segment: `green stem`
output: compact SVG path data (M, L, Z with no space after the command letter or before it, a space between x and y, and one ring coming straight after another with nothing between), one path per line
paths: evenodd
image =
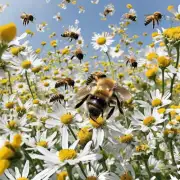
M162 97L164 94L165 88L165 84L164 73L165 69L163 67L162 69Z
M171 81L170 92L171 94L170 99L172 100L173 87L175 80L176 74L174 74L172 80ZM176 46L177 54L177 59L176 63L175 68L177 68L179 64L180 54L179 49L179 45L177 48Z
M28 86L32 97L34 100L34 96L33 93L31 89L30 83L28 77L27 71L25 71L25 75Z
M85 178L87 178L86 173L84 171L82 163L81 162L79 163L78 164Z
M72 180L73 180L72 171L72 167L70 165L66 165L66 169L68 174L69 179Z
M68 127L75 140L77 140L77 138L70 125L68 125Z
M172 162L175 167L176 164L173 151L173 146L172 141L171 139L169 143L170 147L170 151L172 159Z
M10 93L13 94L11 81L11 76L10 71L7 71L8 75L9 86L10 88Z
M99 147L103 156L102 160L99 161L103 164L102 165L104 170L107 171L108 171L108 169L106 163L106 157L105 159L106 155L102 147L100 145Z
M111 60L109 55L107 51L106 53L107 57L108 57L108 61L110 65L111 72L113 80L115 77L114 76L114 72Z
M149 168L147 160L144 159L144 161L145 167L149 177L150 180L152 176Z

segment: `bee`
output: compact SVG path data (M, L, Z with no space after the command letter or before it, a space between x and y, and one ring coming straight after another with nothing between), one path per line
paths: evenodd
M146 27L149 23L153 22L153 30L155 26L156 21L158 26L159 25L159 21L162 19L163 15L159 12L155 12L151 15L146 16L145 23L144 23Z
M74 32L68 31L69 30L66 31L62 34L61 35L62 37L66 37L70 39L70 43L73 39L76 40L79 38L79 34L78 34Z
M130 57L126 57L127 61L126 62L126 67L130 62L130 66L134 68L137 68L138 63L137 62L135 58L136 57L131 56Z
M64 95L60 94L55 94L57 95L53 95L50 99L49 102L53 102L58 101L60 104L63 99L64 102Z
M23 21L23 25L28 25L31 20L32 23L34 19L35 19L33 15L31 14L26 14L25 12L20 16Z
M126 20L127 19L129 19L133 21L136 21L136 17L137 19L136 15L131 14L127 13L125 15Z
M56 88L58 88L62 86L65 86L65 91L68 87L69 86L74 88L74 84L75 84L74 80L70 78L61 78L56 82L55 87Z
M81 62L84 57L84 55L81 49L79 48L75 50L74 54L71 58L72 60L75 56L76 57L80 60L80 64Z
M108 107L110 109L108 113L107 114L106 119L110 118L114 111L117 105L120 113L123 114L122 106L123 102L131 98L131 95L127 89L123 87L120 87L116 82L116 81L110 78L106 77L106 75L100 72L96 72L92 74L89 77L86 82L86 86L80 89L75 97L81 101L77 104L76 104L75 108L79 108L86 100L87 107L89 114L89 115L92 120L96 120L99 116L103 116L105 111L107 112Z
M113 12L113 9L108 8L104 10L106 11L103 12L103 14L105 17L109 14Z

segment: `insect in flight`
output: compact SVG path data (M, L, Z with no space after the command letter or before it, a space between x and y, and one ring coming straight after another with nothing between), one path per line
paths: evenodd
M127 61L126 62L126 67L130 62L130 66L134 68L137 68L138 64L135 58L136 57L131 56L127 57L128 56L125 57Z
M21 16L20 16L23 21L23 25L28 25L30 21L31 22L34 22L32 21L36 18L31 14L28 14L24 12L24 14L23 12Z
M153 24L153 30L155 26L156 21L158 26L159 25L159 21L162 19L163 15L159 12L155 12L151 15L147 15L145 20L145 24L144 22L145 26L146 26L152 22Z
M62 99L64 102L64 95L60 94L56 94L54 95L50 98L49 102L57 102L61 103Z
M123 114L122 105L123 101L125 101L131 98L131 95L127 89L118 85L116 81L112 79L107 77L104 73L100 72L96 72L92 74L91 74L87 80L86 82L86 86L81 88L78 92L76 96L77 99L80 100L76 105L75 108L79 108L84 102L86 102L89 115L92 120L96 120L99 116L103 116L105 112L107 112L108 107L110 109L108 113L107 114L106 119L110 118L114 111L117 105L119 112Z
M80 61L81 64L82 59L83 61L84 55L81 49L79 48L75 50L74 53L74 55L70 58L73 59L75 57L77 57Z
M130 9L130 11L129 12L124 14L123 17L126 19L128 19L132 21L136 21L137 17L136 15L136 11L134 9Z
M73 39L76 40L79 38L79 34L78 34L74 32L68 31L69 30L66 31L62 34L61 35L62 37L66 37L70 39L70 43Z
M65 87L65 91L66 90L68 86L73 87L74 87L75 82L74 81L73 79L69 78L58 78L60 79L56 82L55 87L56 88L60 88L58 87L64 86Z

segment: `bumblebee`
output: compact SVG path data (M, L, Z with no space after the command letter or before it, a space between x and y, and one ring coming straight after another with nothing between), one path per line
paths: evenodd
M59 102L61 104L62 99L64 102L64 95L60 94L55 94L57 95L53 95L50 99L49 102Z
M86 82L86 86L80 89L75 97L81 101L77 104L76 104L75 108L79 108L86 100L87 107L89 114L89 115L92 120L96 120L99 116L103 116L106 111L107 113L106 119L110 118L114 111L117 105L120 113L123 114L122 106L123 102L131 98L131 95L128 90L123 87L120 87L113 79L106 77L106 75L100 72L96 72L92 74L89 77ZM108 113L107 109L110 109Z
M28 22L33 22L34 18L35 19L33 15L32 14L28 14L24 13L20 16L23 21L23 25L27 25L30 23Z
M109 14L113 12L113 9L108 8L104 10L103 14L105 17Z
M75 57L77 57L80 61L81 64L82 59L83 61L84 55L81 49L79 48L75 50L74 55L70 58L73 59Z
M145 24L146 27L149 23L153 22L153 30L155 26L156 21L158 26L159 25L159 21L162 19L163 15L159 12L155 12L151 15L147 15L145 21L144 25Z
M74 84L75 84L74 80L70 78L61 78L56 82L55 87L56 88L60 88L58 87L64 86L65 87L65 91L68 87L69 86L74 88Z
M138 64L136 60L133 56L129 56L131 57L126 57L127 61L126 62L126 67L130 62L130 66L134 68L137 68Z
M133 21L136 21L137 16L133 14L127 13L125 14L125 18Z
M70 43L73 39L76 40L79 38L79 34L75 33L76 32L71 32L67 30L68 31L65 31L62 35L61 33L61 37L66 37L70 39Z

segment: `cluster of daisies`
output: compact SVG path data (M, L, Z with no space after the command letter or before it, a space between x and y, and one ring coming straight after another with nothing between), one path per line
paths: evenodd
M109 32L93 33L91 46L102 54L89 57L89 61L85 61L84 42L78 20L61 37L65 42L70 41L60 50L55 32L50 34L50 38L55 38L50 43L51 50L43 54L41 51L48 42L42 41L41 48L34 50L27 39L33 32L27 31L17 38L17 29L14 23L0 26L0 140L0 179L5 180L99 180L167 179L176 180L180 179L180 133L180 48L180 26L172 27L152 32L152 43L147 46L143 46L143 42L139 41L137 35L129 36L127 30L133 21L122 18L119 24L109 24ZM93 71L101 71L121 85L127 88L133 97L123 103L123 114L119 114L118 107L109 119L100 116L95 120L90 119L86 106L74 109L79 100L75 97L80 88L86 86L86 80ZM70 78L74 80L74 87L55 86L59 78ZM107 18L106 9L110 9L108 15L114 15L114 6L110 3L105 9L101 16ZM167 9L175 15L172 19L179 20L179 12L176 12L172 5ZM127 4L131 13L136 13L131 4ZM45 28L48 24L40 23L39 28ZM49 101L55 94L58 101ZM75 1L63 1L62 4L72 3ZM60 20L60 13L53 18ZM119 37L119 42L115 42L115 36ZM58 98L61 93L63 100ZM91 2L97 4L97 0ZM142 36L148 36L145 32ZM136 61L136 66L132 65Z

